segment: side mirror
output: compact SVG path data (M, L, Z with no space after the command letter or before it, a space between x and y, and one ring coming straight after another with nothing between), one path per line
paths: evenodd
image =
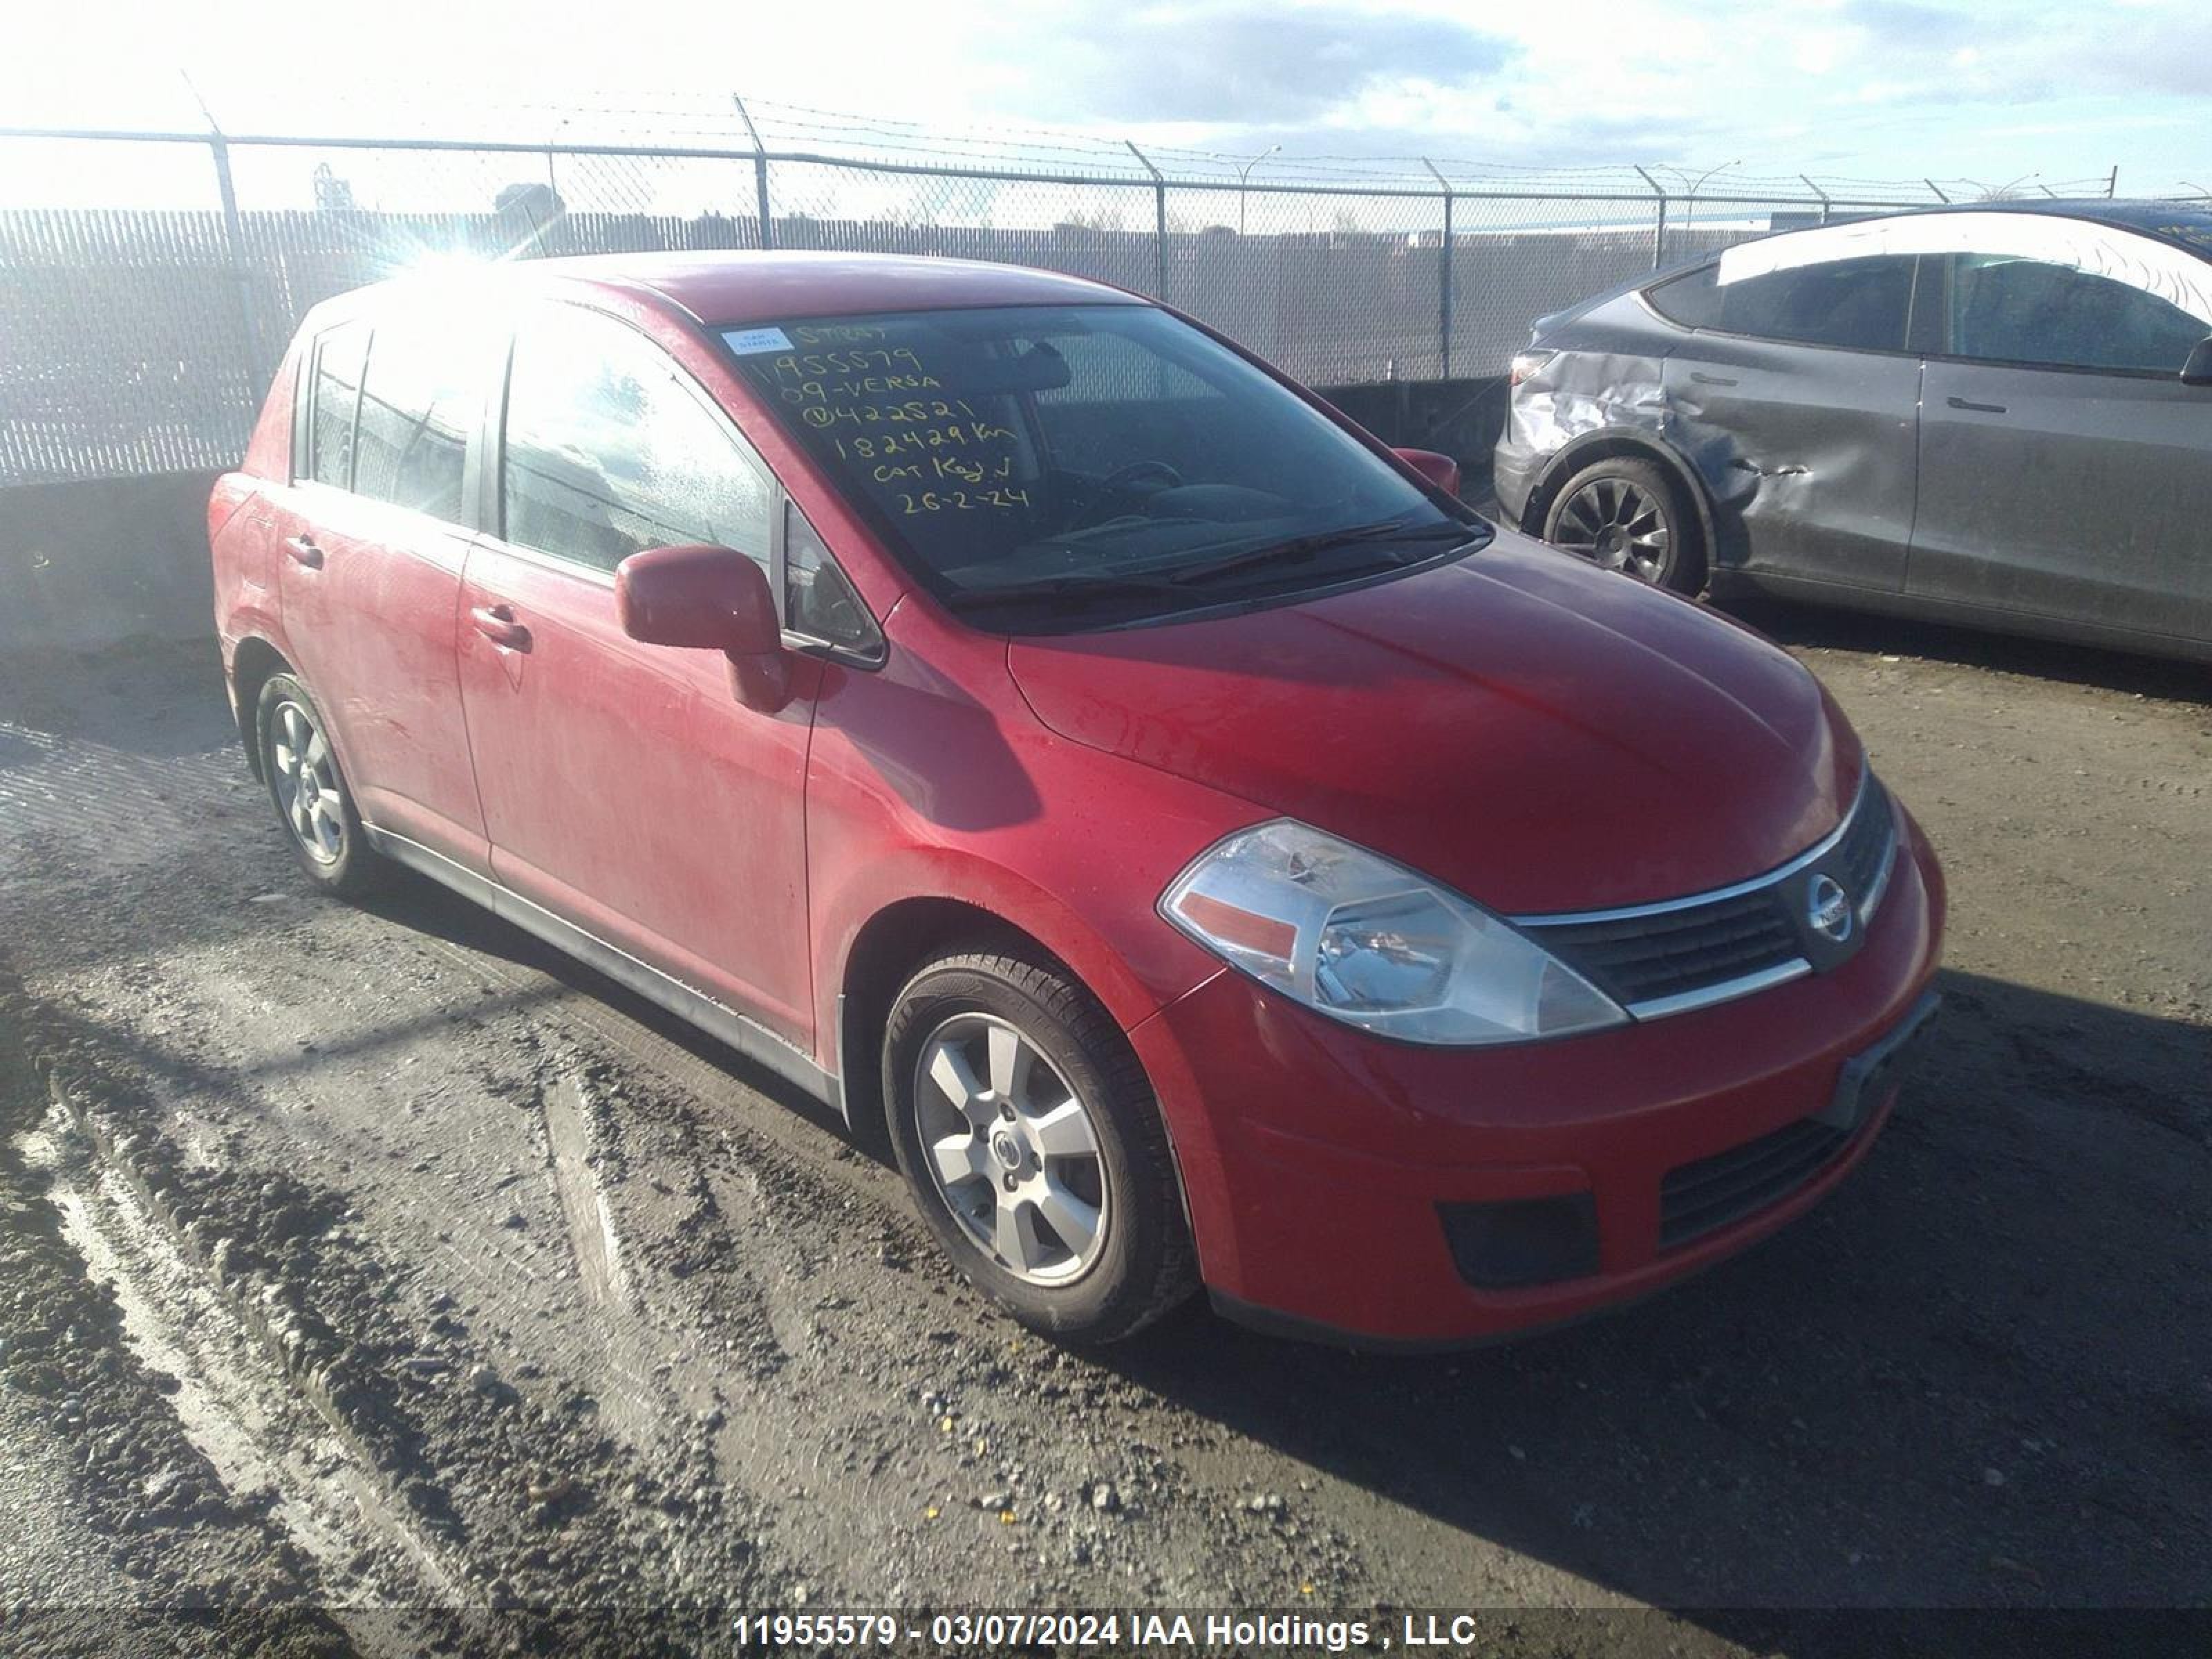
M1397 457L1435 487L1448 495L1457 497L1461 485L1461 470L1457 461L1440 453L1421 449L1401 447L1393 451Z
M747 706L769 714L781 708L789 699L790 667L768 577L758 562L732 549L710 545L674 545L646 550L624 559L616 570L616 610L625 634L642 642L674 647L720 650L730 659L733 694Z
M2212 337L2207 337L2193 348L2180 370L2179 378L2183 384L2194 386L2212 386Z

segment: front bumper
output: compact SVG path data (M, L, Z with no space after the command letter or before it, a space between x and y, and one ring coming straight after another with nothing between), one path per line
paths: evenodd
M1160 1097L1180 1162L1203 1275L1218 1305L1255 1322L1364 1346L1445 1346L1476 1342L1574 1318L1647 1293L1741 1249L1812 1207L1863 1158L1889 1112L1894 1083L1877 1077L1844 1137L1784 1196L1684 1239L1662 1188L1831 1109L1846 1068L1913 1014L1936 969L1945 903L1942 873L1909 817L1894 877L1859 953L1840 967L1715 1007L1582 1037L1484 1050L1450 1050L1389 1042L1340 1025L1225 970L1136 1027L1130 1035ZM1443 1207L1571 1195L1595 1218L1595 1271L1516 1288L1480 1288L1463 1277L1447 1238Z

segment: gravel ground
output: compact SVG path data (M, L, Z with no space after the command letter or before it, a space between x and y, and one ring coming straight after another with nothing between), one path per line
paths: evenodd
M643 1651L676 1608L909 1606L1569 1608L1485 1626L1498 1651L1809 1651L1824 1608L2205 1607L2212 1593L2212 679L2203 671L1778 610L1756 614L1827 681L1947 860L1954 902L1944 1032L1884 1142L1834 1200L1751 1255L1639 1308L1522 1345L1425 1360L1352 1356L1252 1337L1194 1308L1118 1350L1082 1355L1025 1336L940 1267L893 1176L772 1080L457 900L410 882L370 911L325 902L298 879L229 732L210 648L0 662L0 1504L28 1523L0 1530L0 1649L91 1652L555 1648Z

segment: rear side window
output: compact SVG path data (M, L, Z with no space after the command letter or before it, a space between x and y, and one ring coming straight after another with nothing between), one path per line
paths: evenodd
M329 330L320 337L315 351L306 464L295 469L298 476L342 489L351 488L356 415L369 329L364 322L350 322Z
M661 544L708 544L732 547L769 566L771 488L764 470L747 456L687 375L658 347L624 325L568 307L549 307L532 314L518 331L509 378L501 489L506 540L607 572L633 553Z
M2066 266L2005 255L1954 255L1950 294L1950 349L1954 355L1987 361L2087 369L2178 374L2191 349L2212 330L2188 312L2130 284Z
M1661 314L1685 325L1776 340L1856 349L1899 350L1905 349L1915 264L1911 257L1898 256L1843 260L1765 273L1732 283L1720 283L1717 264L1648 289L1646 296Z
M456 523L463 520L463 484L468 432L482 411L481 384L473 370L480 357L481 336L428 313L403 313L374 323L360 404L353 483L354 492Z

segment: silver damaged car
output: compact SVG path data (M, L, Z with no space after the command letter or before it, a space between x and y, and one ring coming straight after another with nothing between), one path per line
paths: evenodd
M1686 593L1750 591L2212 661L2212 210L2173 203L2098 201L1986 204L1855 220L1753 240L1540 319L1514 366L1509 416L1495 457L1498 497L1508 521L1603 564Z

